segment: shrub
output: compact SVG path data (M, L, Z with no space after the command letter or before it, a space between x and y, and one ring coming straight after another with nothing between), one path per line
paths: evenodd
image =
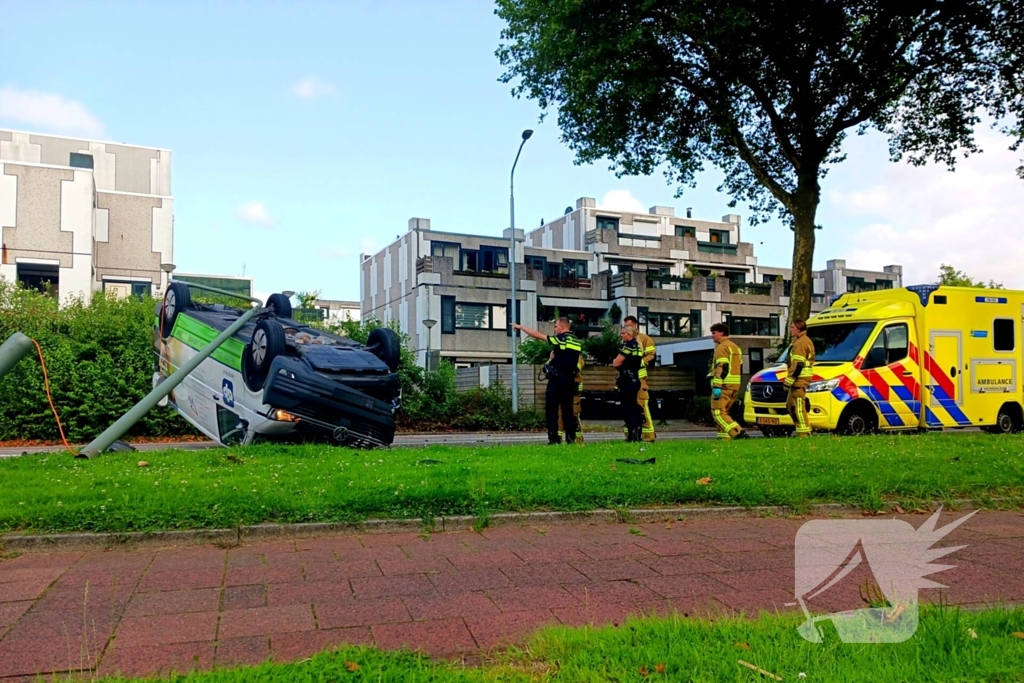
M75 300L60 309L54 297L24 289L0 278L0 343L17 330L37 341L41 345L49 375L52 397L68 439L79 442L91 440L120 417L151 390L155 362L152 344L156 300L132 298L117 300L96 294L88 305ZM37 358L30 357L25 359L0 380L0 440L58 440L59 433L47 400L42 372ZM128 434L136 436L178 436L196 432L169 407L152 409Z
M552 349L551 345L546 342L537 339L531 338L519 344L517 351L517 361L522 364L531 365L541 365L547 362Z
M583 350L595 365L609 365L619 353L621 342L618 332L613 324L606 318L601 320L602 332L598 335L589 337L582 341Z

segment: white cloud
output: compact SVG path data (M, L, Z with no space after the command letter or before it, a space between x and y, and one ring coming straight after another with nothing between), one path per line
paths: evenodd
M322 96L332 95L337 92L335 86L320 79L314 76L307 76L295 84L292 89L293 94L301 99L308 100L312 100Z
M1013 288L1024 288L1024 271L1019 267L1024 260L1024 235L1021 218L1024 214L1024 185L1014 172L1019 162L1019 154L1007 151L1007 139L986 131L978 135L986 153L959 161L956 172L948 172L944 166L934 165L919 168L904 164L888 164L861 186L848 182L847 188L827 192L825 198L833 210L843 213L848 235L845 257L850 268L878 269L889 264L903 264L905 285L935 282L940 264L948 263L982 281L993 279Z
M340 247L330 248L322 247L317 249L317 252L320 257L327 259L343 259L348 258L351 254L347 247Z
M270 215L268 210L262 202L256 201L251 201L239 206L236 213L239 219L246 223L266 228L273 228L274 222Z
M597 205L597 209L606 209L610 211L621 211L627 213L647 213L647 210L641 202L631 194L629 189L611 189Z
M632 195L630 190L612 190L606 193L597 206L601 208L613 211L633 213L647 213L648 211L641 202Z
M57 94L30 90L18 90L12 87L2 87L0 91L0 118L16 122L26 127L49 132L80 135L92 137L104 137L104 125L78 101L67 99Z

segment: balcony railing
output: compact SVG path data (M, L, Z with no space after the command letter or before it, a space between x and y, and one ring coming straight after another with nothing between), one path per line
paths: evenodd
M658 289L682 291L691 291L693 287L693 282L692 278L685 278L677 276L665 275L647 275L647 289Z
M771 292L771 284L751 283L740 283L732 282L730 285L730 292L733 294L743 294L757 296L770 296Z
M435 272L433 270L433 264L432 257L428 256L420 257L416 262L416 273L418 274Z
M591 279L587 278L553 278L545 277L542 284L546 287L558 287L576 289L592 289L593 283Z
M737 245L733 244L729 244L709 242L698 242L698 252L708 253L727 254L735 255L737 252Z
M509 278L509 273L507 269L504 272L500 271L486 271L464 270L454 270L453 275L463 276L496 278L507 279Z

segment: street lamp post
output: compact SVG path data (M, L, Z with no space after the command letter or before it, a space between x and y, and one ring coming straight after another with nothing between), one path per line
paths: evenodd
M430 366L430 358L431 330L436 324L436 320L428 318L422 321L423 325L427 328L427 338L426 357L425 361L426 371L429 373L431 369Z
M510 271L511 288L510 311L513 325L519 323L516 286L516 250L514 196L514 172L522 149L526 142L533 134L533 130L527 129L522 132L522 141L513 164L510 176ZM518 388L517 351L517 331L513 329L512 335L512 375L511 379L512 409L514 413L518 413Z

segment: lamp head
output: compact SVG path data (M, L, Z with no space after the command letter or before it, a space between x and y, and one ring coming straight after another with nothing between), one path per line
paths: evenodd
M522 134L522 138L524 141L530 139L533 133L534 132L530 129L525 129Z

